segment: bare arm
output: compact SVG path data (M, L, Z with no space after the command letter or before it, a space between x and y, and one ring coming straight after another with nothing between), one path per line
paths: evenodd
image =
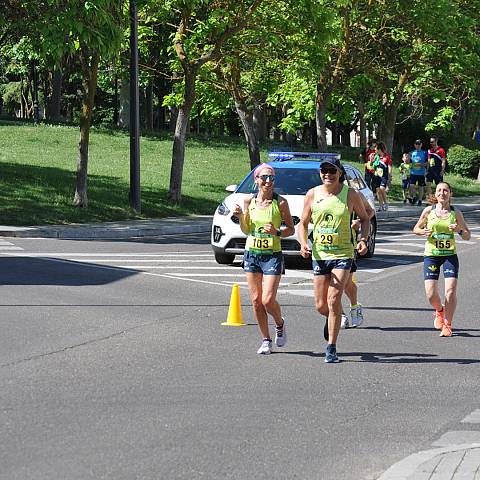
M298 237L300 241L301 247L300 253L302 257L307 258L311 255L311 250L308 245L308 226L311 220L311 210L313 201L314 193L314 189L310 189L307 193L304 200L304 204L302 214L300 221L298 225Z
M419 219L413 229L413 233L417 235L426 236L430 236L432 232L431 230L425 228L426 226L428 214L430 213L432 207L426 207L423 211Z
M461 211L457 209L455 210L456 216L456 223L454 224L449 225L449 229L460 234L461 231L461 238L466 241L470 240L471 236L471 232L468 227L466 223L463 215Z
M283 221L285 225L285 229L281 229L280 237L287 237L292 235L295 233L295 229L287 200L286 201L283 197L279 197L279 206Z
M247 236L250 232L250 226L251 228L250 221L249 211L248 209L251 201L254 195L248 195L244 200L242 208L240 205L236 204L232 212L233 215L239 218L240 222L240 228L242 232Z
M360 229L361 233L359 241L357 244L357 250L360 255L364 255L368 250L366 242L369 234L370 228L370 217L367 212L364 203L362 199L362 195L355 191L350 188L348 195L348 203L351 210L355 212L358 217L360 221Z

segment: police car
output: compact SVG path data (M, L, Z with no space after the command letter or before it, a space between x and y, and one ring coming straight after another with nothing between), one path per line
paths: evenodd
M269 164L275 169L275 180L274 191L285 198L288 202L294 225L298 226L303 208L304 198L308 190L322 183L319 174L319 162L324 159L341 158L338 153L277 152L269 152ZM252 170L238 185L230 185L226 187L226 191L231 192L217 208L213 218L211 234L211 243L217 263L222 264L228 264L233 262L236 255L244 254L246 235L241 231L238 218L231 215L235 204L243 205L244 197L255 192L255 184ZM364 195L371 207L375 210L373 193L367 186L360 171L351 165L343 164L346 174L346 181L348 185ZM300 244L296 227L294 235L280 239L283 253L287 256L300 256ZM368 252L365 256L370 257L374 254L377 225L376 217L371 218L370 233L367 244ZM311 234L312 225L308 230Z

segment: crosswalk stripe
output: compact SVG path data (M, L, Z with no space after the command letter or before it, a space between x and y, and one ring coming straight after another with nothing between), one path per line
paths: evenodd
M461 423L480 423L480 409L478 409L474 411L462 420Z
M0 246L0 251L6 251L19 250L23 250L23 248L16 246Z

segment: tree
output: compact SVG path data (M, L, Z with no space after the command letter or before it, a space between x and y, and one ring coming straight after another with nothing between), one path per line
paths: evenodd
M173 0L167 4L175 12L176 22L176 30L173 40L173 49L183 74L182 82L183 92L179 107L173 142L172 161L168 198L173 202L179 202L181 198L181 191L184 161L185 157L185 146L188 122L196 96L196 80L200 70L209 62L213 61L219 57L223 45L239 32L248 27L253 14L262 0L243 0L235 2L228 0L192 0L188 2L181 0Z
M60 59L68 52L78 57L81 69L82 103L80 113L80 136L78 150L75 191L73 202L76 207L88 207L87 191L89 138L92 114L97 84L98 70L100 59L112 56L118 51L123 35L124 15L122 2L117 0L71 0L67 1L57 0L47 0L44 4L48 5L48 13L44 15L39 23L39 28L43 36L41 44L45 55L50 55L56 59Z

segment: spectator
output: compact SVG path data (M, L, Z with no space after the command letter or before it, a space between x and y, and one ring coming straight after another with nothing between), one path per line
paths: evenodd
M406 152L402 156L402 162L399 167L400 172L402 181L402 187L403 203L405 204L410 194L410 189L409 191L410 183L410 169L411 171L410 154Z
M429 198L432 194L431 185L434 181L436 186L443 181L446 165L446 154L444 149L438 145L438 137L433 135L430 139L430 148L428 152L428 170L426 176L426 193Z
M376 146L376 139L370 139L367 144L367 148L361 153L361 158L365 165L365 172L364 176L366 184L370 188L372 188L372 179L374 175L374 171L373 167L374 159L376 152L375 148Z
M390 157L386 152L386 148L384 142L378 142L376 145L376 151L375 160L373 164L373 167L375 171L372 181L372 190L376 192L379 205L378 211L384 211L388 210L387 197L387 190L390 177L391 179L392 162Z
M422 147L422 141L418 138L414 143L414 149L410 154L411 164L410 191L411 203L421 206L424 193L426 169L428 164L428 154Z

